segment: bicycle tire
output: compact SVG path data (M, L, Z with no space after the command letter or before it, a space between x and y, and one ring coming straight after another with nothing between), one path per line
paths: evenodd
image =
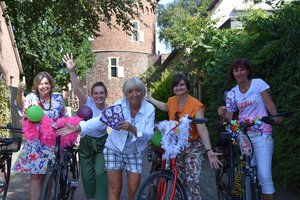
M161 197L161 196L157 190L159 182L161 183L161 181L165 181L167 185L163 185L167 187L165 191L164 195L167 195L162 199L169 200L172 192L172 187L174 179L171 173L167 171L157 171L159 172L152 173L142 184L138 189L137 194L136 192L135 200L149 200L158 199L157 196ZM177 179L175 195L174 200L185 200L187 199L184 187L180 181L181 180Z
M76 190L79 183L78 178L79 180L79 171L77 159L77 153L75 153L73 152L71 156L70 162L68 166L68 173L67 190L68 198L69 200L73 200L75 191Z
M12 159L10 154L6 154L1 156L3 157L1 158L3 161L1 165L1 172L0 185L1 191L0 198L4 200L6 199L9 185L11 170L10 172L11 166L11 161Z
M229 165L226 165L216 170L215 174L217 190L218 200L234 200L239 198L235 195L233 193L234 184L230 182L231 177L235 175L231 173L235 173L231 170Z
M248 175L247 174L244 178L243 191L242 199L245 200L254 200L253 197L252 177Z
M59 194L59 180L57 176L57 173L51 170L49 170L46 174L45 180L43 184L41 193L40 198L40 200L58 200L60 199Z

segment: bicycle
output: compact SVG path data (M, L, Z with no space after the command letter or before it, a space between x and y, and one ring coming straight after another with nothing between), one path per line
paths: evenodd
M219 139L219 142L223 145L220 145L223 153L225 162L223 160L223 165L220 169L216 170L216 182L218 193L218 199L231 200L243 199L244 200L261 200L261 190L258 178L256 166L251 166L251 160L253 156L253 145L247 133L248 132L248 128L255 125L259 126L262 122L270 124L275 126L274 117L287 117L292 114L290 112L278 113L280 114L267 117L263 117L254 121L250 122L245 122L247 121L237 123L236 121L223 123L222 127L223 126L227 127L228 132L221 132ZM237 165L235 159L235 147L234 143L237 144L238 137L242 136L240 135L244 136L245 141L250 143L246 152L244 148L240 146L241 151L240 163L241 164ZM238 143L240 145L243 143Z
M10 181L11 171L12 153L19 151L22 141L22 137L12 137L10 138L0 138L0 198L4 200L6 198ZM17 134L17 135L22 133L20 128L16 128L9 126L1 126L0 129L3 130L7 131L11 134Z
M40 200L68 200L66 199L72 200L74 197L74 193L79 184L79 171L77 159L78 147L74 145L66 148L60 149L60 140L61 136L59 134L56 138L55 149L54 154L50 157L48 165L48 170L46 174L45 180L43 184L41 193Z
M157 149L156 153L158 153L154 160L151 169L150 174L144 181L139 188L135 196L135 200L154 200L158 199L162 200L166 199L170 200L177 199L183 200L187 199L186 193L183 185L178 177L178 170L176 166L176 155L186 147L188 147L184 145L188 145L189 129L189 123L196 123L201 124L207 122L207 118L197 119L191 119L186 116L181 118L177 124L173 121L168 121L174 124L168 127L164 127L159 129L163 134L162 145L162 149ZM174 151L166 152L171 150L165 146L170 145L166 142L172 139L179 144L179 142L184 143L180 148ZM182 135L177 138L176 139L177 135L179 130ZM158 166L160 162L161 167ZM164 137L168 137L165 140ZM180 140L175 140L180 138Z

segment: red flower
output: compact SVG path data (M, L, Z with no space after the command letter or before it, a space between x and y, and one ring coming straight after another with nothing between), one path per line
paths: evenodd
M32 161L36 159L36 155L34 154L30 154L29 158L31 162Z

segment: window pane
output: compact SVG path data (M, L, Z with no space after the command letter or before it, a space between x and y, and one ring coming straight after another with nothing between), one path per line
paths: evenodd
M111 67L111 77L117 77L117 67Z
M117 59L115 58L111 58L111 66L116 66L117 64Z
M132 34L133 41L138 41L138 31L133 31Z
M138 22L132 22L132 30L138 30Z

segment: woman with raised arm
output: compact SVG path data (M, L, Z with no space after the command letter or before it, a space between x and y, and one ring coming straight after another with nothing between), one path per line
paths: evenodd
M123 171L125 170L127 177L127 186L128 200L133 200L140 183L142 168L142 152L146 147L154 132L154 126L155 110L153 105L144 100L145 93L146 89L142 81L137 78L130 78L124 83L123 88L124 97L116 101L114 105L121 109L124 116L124 119L117 123L117 128L112 129L105 144L104 154L105 158L105 165L108 176L109 200L120 200L120 197L122 189L122 181ZM73 126L69 125L57 131L60 135L66 135L75 132L80 132L80 134L86 134L100 128L106 127L106 125L100 121L102 115L84 122L80 122L80 126Z
M271 115L277 115L277 109L268 90L270 87L266 82L259 78L255 79L252 78L252 73L250 64L247 59L239 58L233 62L230 68L230 73L232 80L236 81L237 85L228 92L226 96L228 103L226 103L226 109L227 111L224 115L224 106L218 108L219 115L229 121L232 120L233 113L237 111L239 112L238 119L242 121L245 120L253 120L258 117L259 118L266 116L268 116L268 110ZM254 151L254 155L251 162L257 166L258 177L262 188L262 200L272 200L275 191L272 179L272 158L274 143L272 136L272 129L271 125L263 123L258 130L251 129L247 132L253 144ZM276 123L280 123L282 119L279 117L275 117L274 119Z
M85 135L81 135L79 149L79 156L80 160L81 174L85 196L87 200L88 199L106 200L108 198L107 175L105 168L105 164L103 152L105 142L108 135L107 136L106 126L101 129L97 129ZM109 106L105 103L107 96L107 90L105 85L101 82L97 82L92 86L91 91L91 97L85 94L80 86L75 72L76 68L73 58L73 54L65 54L63 60L69 72L75 95L79 98L79 104L88 106L92 109L93 113L93 118L101 115L103 110L104 110Z
M201 164L204 158L204 154L206 153L208 157L211 167L218 168L221 164L217 156L222 154L213 151L212 148L208 132L205 124L191 124L190 141L191 145L178 155L177 160L177 166L179 170L180 174L180 179L183 180L183 184L185 187L187 194L189 200L197 200L201 199L200 193L200 182ZM189 95L190 84L187 78L182 74L176 74L173 78L171 85L171 88L175 95L169 98L167 103L162 102L155 99L150 95L146 95L145 99L160 109L160 110L168 112L169 118L171 120L177 120L187 114L192 117L199 118L204 118L204 105L200 101Z
M48 166L48 162L49 158L54 152L54 148L48 146L42 143L40 139L36 138L35 139L26 141L12 169L14 171L23 173L30 174L29 192L30 200L38 200L40 196L42 186ZM54 81L48 72L41 72L36 75L34 79L32 88L32 92L27 95L23 102L23 91L25 88L23 84L20 84L19 89L20 90L17 94L17 104L21 111L25 116L24 112L32 105L39 106L43 109L44 113L47 117L55 120L56 119L66 116L66 111L64 105L62 96L58 94L53 94L53 89L55 85Z

